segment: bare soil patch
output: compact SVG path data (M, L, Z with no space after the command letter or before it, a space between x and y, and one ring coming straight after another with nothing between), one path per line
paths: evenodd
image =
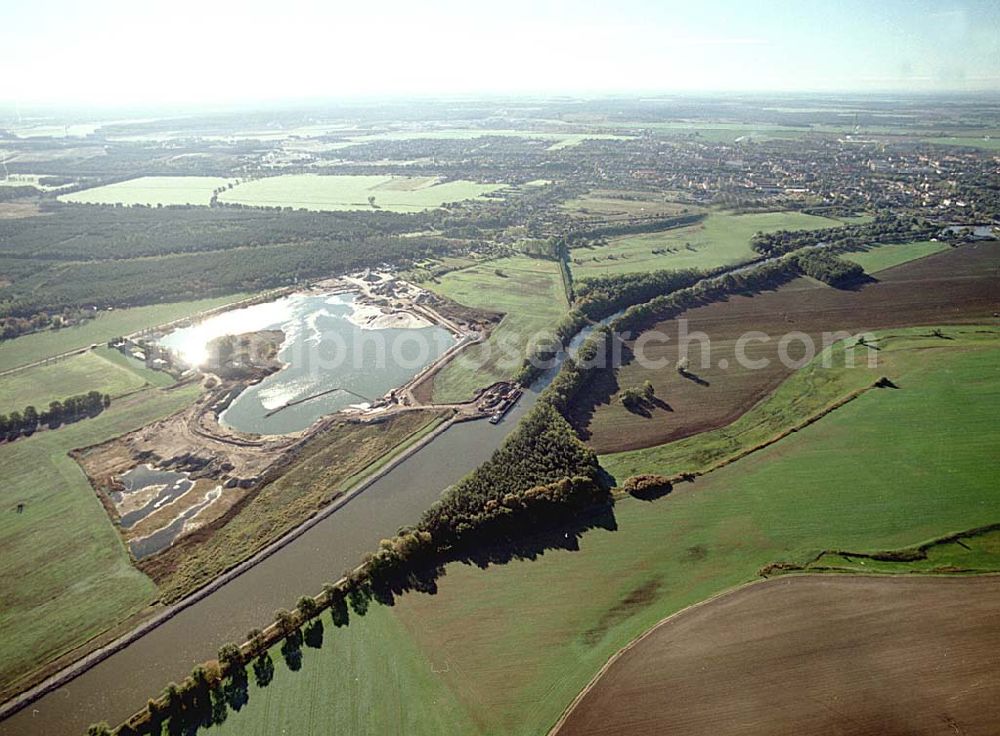
M803 332L820 349L824 332L845 331L850 333L904 326L969 323L993 321L1000 305L1000 245L983 244L946 251L878 273L878 279L859 285L856 290L839 290L802 277L778 289L753 296L735 296L726 301L691 309L680 316L687 321L687 334L704 333L711 342L705 366L699 341L689 342L689 373L682 377L675 368L679 357L678 321L662 322L654 327L669 338L667 342L648 342L642 347L647 365L652 361L661 367L645 367L629 353L637 347L634 340L626 343L625 362L617 371L605 370L595 378L588 393L577 401L570 418L583 438L601 454L654 446L730 424L771 392L794 371L779 360L779 339L789 332ZM647 379L654 385L656 399L636 412L625 408L618 397L623 389L641 386ZM769 342L749 342L744 353L751 360L768 359L768 367L753 369L739 365L735 351L738 338L751 330L770 335ZM805 356L803 344L792 340L787 351L792 360ZM864 362L868 350L859 349L856 358Z
M7 202L5 203L0 203L0 219L17 219L41 215L37 203L27 202Z
M836 734L843 736L995 733L1000 709L1000 577L918 578L811 576L778 579L744 588L673 616L622 653L589 688L555 731L559 736L683 734L693 736Z

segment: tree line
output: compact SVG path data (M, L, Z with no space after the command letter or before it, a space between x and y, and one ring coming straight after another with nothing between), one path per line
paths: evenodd
M889 212L884 211L878 213L872 222L814 230L781 230L769 233L756 233L751 240L752 249L765 256L771 257L783 255L802 248L822 245L838 251L861 249L873 243L895 243L928 238L937 233L940 228L916 217L901 218Z
M111 398L109 394L103 394L95 390L87 393L68 397L64 399L50 402L48 408L40 412L32 405L28 405L21 411L14 411L6 415L0 413L0 436L8 441L12 441L23 435L29 435L43 425L51 429L86 418L96 416L111 405Z
M796 263L806 275L834 286L841 286L855 282L864 277L865 271L859 264L847 261L829 252L813 250L797 254Z

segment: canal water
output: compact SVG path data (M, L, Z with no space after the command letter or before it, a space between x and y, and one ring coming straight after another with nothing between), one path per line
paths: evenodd
M364 554L376 548L380 539L393 535L400 526L415 523L441 493L487 459L536 401L538 394L559 368L550 369L497 426L483 420L456 424L317 525L253 568L59 689L54 690L0 724L0 736L79 736L90 723L103 720L116 724L144 706L148 698L159 694L168 682L182 680L196 664L215 655L222 643L244 640L249 630L270 623L277 608L290 608L303 593L319 593L324 582L330 582L358 564ZM574 339L572 346L579 345L589 328Z
M297 294L218 315L190 327L178 329L161 339L159 343L178 353L189 365L201 365L208 357L207 344L220 336L263 330L282 330L285 338L277 357L283 364L282 369L240 393L220 417L223 424L239 431L257 434L281 434L305 429L321 417L353 405L367 403L404 384L456 343L450 332L438 326L370 329L351 321L357 310L354 293L336 294Z

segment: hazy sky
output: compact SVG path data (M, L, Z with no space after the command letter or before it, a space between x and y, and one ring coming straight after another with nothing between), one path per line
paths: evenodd
M0 0L0 99L22 103L61 102L126 105L392 94L551 92L583 93L686 90L1000 90L1000 1L896 0L659 1L655 0L568 1L381 0L377 3L291 0L172 0L168 3L137 0Z

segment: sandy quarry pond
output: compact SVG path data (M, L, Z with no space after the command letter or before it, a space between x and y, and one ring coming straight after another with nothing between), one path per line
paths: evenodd
M304 430L321 417L353 405L364 404L407 382L455 343L452 333L408 313L384 313L376 306L358 303L355 293L327 294L303 293L216 315L193 326L178 329L161 339L160 343L176 352L188 364L198 366L207 359L207 345L213 338L263 330L280 330L286 335L278 356L284 368L243 391L220 416L223 424L238 431L257 434L280 434Z

